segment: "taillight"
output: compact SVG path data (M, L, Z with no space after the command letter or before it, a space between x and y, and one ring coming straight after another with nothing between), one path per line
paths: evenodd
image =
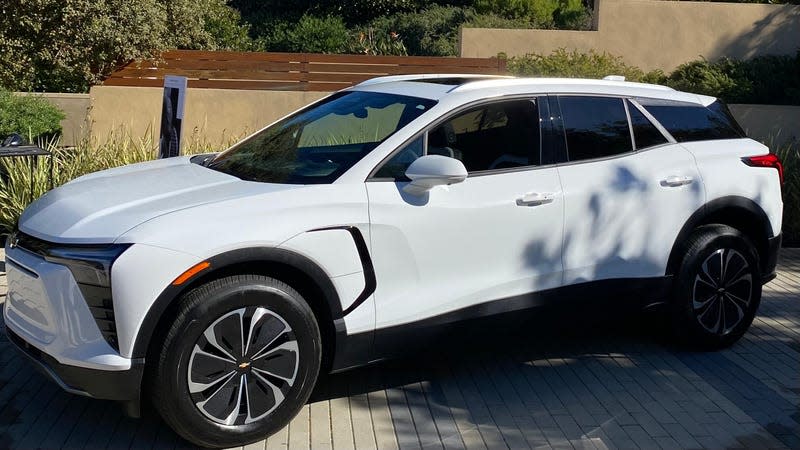
M774 168L778 170L781 186L784 182L783 166L778 156L774 154L768 154L759 156L743 157L742 161L749 166L756 167L761 167Z

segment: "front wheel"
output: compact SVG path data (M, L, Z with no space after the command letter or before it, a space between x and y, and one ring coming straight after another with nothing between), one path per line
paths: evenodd
M239 446L263 439L286 425L306 402L313 388L320 368L321 352L320 332L312 311L302 297L286 284L268 277L251 275L239 275L216 280L192 290L183 298L175 321L169 330L150 380L153 404L167 423L180 435L193 443L207 447L226 447Z
M678 275L673 303L673 326L675 333L682 343L698 349L718 349L732 345L746 332L755 317L761 298L761 284L758 255L752 242L738 230L724 225L709 225L698 228L689 239Z

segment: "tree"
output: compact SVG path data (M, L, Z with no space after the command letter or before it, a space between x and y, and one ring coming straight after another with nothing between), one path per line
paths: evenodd
M240 24L238 12L227 6L226 0L124 0L16 0L0 4L0 80L0 86L10 90L41 91L85 92L122 64L134 59L154 57L162 50L170 48L220 49L249 49L252 42L247 35L248 26Z

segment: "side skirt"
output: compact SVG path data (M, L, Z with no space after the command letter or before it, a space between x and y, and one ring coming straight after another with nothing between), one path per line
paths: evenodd
M619 308L631 311L649 309L668 302L672 291L673 277L669 276L604 280L583 283L486 302L414 322L342 337L344 342L337 346L337 356L332 369L333 373L408 354L410 347L423 346L450 336L454 331L467 329L478 333L489 320L495 325L522 323L533 315L540 318L550 313L547 309L598 308Z

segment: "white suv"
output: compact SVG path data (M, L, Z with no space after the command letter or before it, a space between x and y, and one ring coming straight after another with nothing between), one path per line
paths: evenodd
M780 239L782 204L780 161L764 146L746 137L721 101L659 86L613 81L562 79L525 79L440 75L378 78L334 94L271 125L220 154L164 159L86 175L48 193L27 208L6 247L9 292L3 313L9 337L66 391L125 402L131 415L139 414L140 397L150 398L164 419L183 437L201 446L234 446L259 440L287 424L308 398L320 371L339 371L389 357L457 321L517 311L572 298L635 298L644 306L666 304L676 335L686 343L710 349L731 345L748 329L759 304L762 284L773 278Z

